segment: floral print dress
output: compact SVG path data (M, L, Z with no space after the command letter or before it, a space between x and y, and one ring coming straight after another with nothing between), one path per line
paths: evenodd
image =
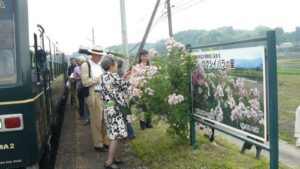
M124 91L131 85L130 82L119 77L120 76L116 73L105 72L103 75L103 79L101 84L102 86L102 94L104 105L105 105L104 110L105 119L107 124L108 131L108 135L109 139L121 139L127 137L127 131L125 123L121 112L121 108L123 107L127 107L128 103L124 94L125 93Z

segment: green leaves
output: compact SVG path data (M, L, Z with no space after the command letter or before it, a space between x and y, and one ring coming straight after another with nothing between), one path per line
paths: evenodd
M177 135L181 144L184 144L188 142L189 128L188 124L190 119L189 104L191 104L191 94L189 88L191 80L190 73L192 69L196 63L196 59L191 56L187 53L181 48L177 48L174 44L170 51L167 55L157 57L152 60L153 65L157 66L159 68L158 72L155 76L148 80L144 87L145 88L150 88L154 90L154 94L150 96L151 95L143 95L143 100L147 102L147 109L148 113L152 113L158 116L162 119L165 119L169 126L168 133L174 136ZM171 105L168 101L169 96L173 94L175 95L182 95L185 100Z

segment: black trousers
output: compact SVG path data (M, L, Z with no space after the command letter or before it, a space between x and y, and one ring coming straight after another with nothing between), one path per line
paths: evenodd
M80 117L84 118L84 97L79 95L78 93L79 108L79 113Z

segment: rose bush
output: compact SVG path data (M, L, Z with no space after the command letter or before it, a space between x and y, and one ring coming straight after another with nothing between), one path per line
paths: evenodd
M184 45L175 41L173 38L169 38L166 43L168 53L165 55L154 57L152 58L151 63L158 68L158 73L148 78L140 89L142 93L140 100L145 106L146 113L150 114L154 114L161 119L165 120L169 126L168 133L179 136L180 143L187 143L189 134L189 127L190 113L189 109L192 101L191 98L190 86L191 78L190 73L192 69L195 65L196 61L184 48ZM155 52L151 52L154 53L158 54Z

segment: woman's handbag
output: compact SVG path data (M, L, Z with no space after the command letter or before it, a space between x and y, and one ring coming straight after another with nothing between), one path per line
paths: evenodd
M80 90L83 90L81 91L82 93L83 98L84 97L88 97L89 95L89 87L84 87Z
M81 97L88 97L89 95L89 87L84 87L82 84L82 82L80 82L77 92L78 92L78 96Z

